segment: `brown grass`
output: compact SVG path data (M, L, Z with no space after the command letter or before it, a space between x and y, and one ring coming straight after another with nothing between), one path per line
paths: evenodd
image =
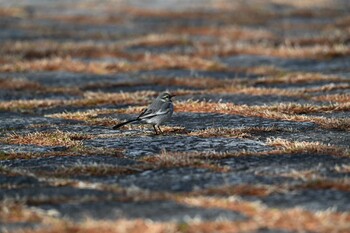
M188 37L177 34L161 33L163 34L150 34L136 38L131 39L124 42L122 44L127 47L134 46L145 46L143 47L152 46L162 46L183 45L188 45L192 44Z
M269 77L265 77L259 78L253 81L254 84L292 84L303 83L324 82L348 82L347 78L343 78L335 76L321 74L315 73L300 73L296 72L298 73L289 73L281 75L276 75Z
M157 94L152 91L139 91L141 92L127 93L115 93L93 92L84 92L82 98L78 99L69 100L53 99L44 99L24 100L20 100L6 101L0 102L0 109L7 110L31 110L39 108L48 108L60 106L80 106L78 107L87 106L95 106L107 104L136 104L134 103L142 104L146 104L145 98L153 97Z
M0 218L1 222L6 223L28 222L30 222L34 223L37 222L41 222L42 219L40 215L35 212L30 210L22 205L14 202L5 200L0 202Z
M150 83L157 85L174 86L180 86L191 87L207 89L222 87L224 87L228 85L232 85L238 82L239 81L233 80L219 80L214 78L204 77L200 78L188 77L178 77L172 78L156 77L152 77L147 79Z
M262 29L255 29L236 26L230 26L212 27L188 27L174 28L170 28L168 31L175 33L178 33L182 35L195 35L208 36L212 36L219 39L242 40L250 40L253 38L257 40L260 39L276 40L276 36L272 33L266 30Z
M244 85L239 85L239 83L224 83L225 87L220 87L212 89L207 92L214 94L218 93L221 94L239 94L252 95L261 96L268 95L287 96L308 99L310 98L310 93L323 92L335 90L346 90L350 88L350 84L334 84L334 83L312 88L300 88L290 89L276 88L254 87L248 87Z
M67 62L72 61L68 58L73 57L86 57L105 58L114 57L121 58L129 60L133 60L138 59L139 56L135 56L129 53L126 53L121 50L123 45L118 43L106 44L97 43L88 41L86 42L58 42L50 40L37 40L33 41L12 41L4 42L2 47L0 49L1 54L7 54L13 56L14 54L20 57L25 60L36 59L41 59L42 63L51 61L51 67L56 63L63 62L65 57ZM40 60L32 64L37 64ZM27 62L28 63L19 63L22 64L31 64ZM41 65L44 67L44 64Z
M346 149L339 147L330 145L326 145L322 143L319 142L291 141L279 138L271 138L267 140L267 144L271 146L277 147L278 149L284 153L289 154L298 154L302 153L317 154L344 156L349 157L350 155L350 151Z
M80 144L78 146L66 148L65 150L60 151L44 152L46 153L36 152L27 153L17 152L6 152L0 153L0 160L5 160L26 159L41 158L57 156L58 157L70 156L93 155L108 156L121 157L125 157L124 152L123 154L123 149L117 148L108 148L96 147L84 146ZM75 139L71 139L74 140L78 140L76 141L84 140L85 134L83 137L79 137Z
M296 186L295 189L319 189L332 190L336 190L344 192L349 192L350 190L350 185L348 181L336 181L328 180L323 178L321 179L314 179L309 182L299 185Z
M140 160L140 161L149 163L158 168L164 168L185 167L189 167L209 169L218 172L228 172L230 168L226 167L223 167L213 163L213 162L204 158L200 158L197 156L191 156L191 154L178 152L172 152L162 151L160 154L152 156L148 156L141 159Z
M208 70L223 70L227 68L224 65L214 61L196 56L174 55L161 54L159 55L146 55L136 63L134 63L123 61L113 63L99 62L90 62L88 63L72 59L68 57L64 58L57 57L49 58L11 63L0 64L0 72L17 72L40 71L67 71L79 73L108 74L122 72L126 72L146 70L169 69L176 69L174 68L183 69Z
M258 186L252 185L240 184L242 185L227 186L215 187L191 192L189 196L231 196L235 195L242 196L251 196L262 197L267 196L278 190L278 188L270 186L256 185Z
M295 208L283 210L277 209L271 209L255 203L227 198L209 197L183 197L178 199L178 201L185 204L206 208L219 208L241 212L251 218L251 219L241 224L235 224L234 228L227 228L231 225L222 224L221 228L224 232L240 232L243 230L248 230L262 228L283 229L291 231L311 231L324 232L324 233L332 231L340 232L344 233L348 231L349 226L347 222L350 221L350 215L342 213L320 212L316 214L302 209ZM190 228L193 229L201 230L201 232L210 232L219 229L204 223L205 224L191 224Z
M7 143L14 144L27 144L43 146L57 146L76 147L81 146L81 140L87 139L91 139L93 137L89 135L75 133L65 132L57 130L53 132L39 132L31 133L26 135L12 134L8 136L5 140Z
M69 112L58 113L52 114L48 114L44 116L46 117L55 118L73 120L84 121L84 123L90 125L111 126L117 123L116 122L112 117L99 117L100 114L112 114L116 112L116 110L108 109L92 109L90 110L85 111Z
M300 58L321 59L325 59L342 56L346 56L350 55L350 48L344 44L319 45L307 46L300 46L282 45L274 47L261 44L254 45L250 44L246 46L242 46L241 44L232 42L227 42L223 43L216 43L212 45L196 43L195 46L198 52L195 54L204 57L221 56L219 57L236 55L240 54L259 55L278 57L285 58Z
M293 130L292 129L288 129L276 127L244 127L240 128L209 128L197 131L193 131L187 134L191 136L210 137L225 137L246 138L250 138L253 136L252 134L268 132L275 132L280 131L289 132L293 132Z
M349 103L350 101L350 94L333 94L329 95L323 95L312 97L313 100L320 101L328 102L339 103Z
M336 119L321 117L302 115L298 115L296 114L309 113L331 112L338 111L348 111L350 107L349 103L341 104L337 104L326 106L320 106L296 104L281 104L261 106L236 105L231 103L214 103L208 102L187 101L175 103L175 111L180 112L187 112L210 113L233 114L252 117L260 117L274 119L307 122L313 122L320 125L325 128L330 128L342 130L350 130L350 119Z
M17 72L40 71L67 71L81 73L85 73L104 74L118 72L125 72L134 70L134 66L132 64L125 62L114 63L113 65L106 63L100 63L94 62L86 63L68 58L63 58L56 57L52 58L48 58L28 61L23 61L14 63L0 64L0 72Z
M177 228L175 223L167 222L163 223L159 222L148 221L141 219L132 220L124 219L119 219L114 221L100 220L87 219L80 223L75 222L59 221L52 221L54 220L47 221L51 224L38 229L26 230L25 233L68 233L73 232L96 233L100 232L117 233L137 233L141 232L150 233L173 233L178 232Z
M0 89L9 90L14 90L18 91L27 90L32 90L37 91L42 90L45 88L36 82L30 81L24 78L7 78L5 79L0 79Z
M79 165L71 167L62 167L54 171L36 171L35 174L41 177L45 176L52 177L68 178L76 176L107 176L124 175L128 175L137 173L151 169L145 166L141 168L137 166L130 167L126 166L118 166L108 165L96 164L94 165Z

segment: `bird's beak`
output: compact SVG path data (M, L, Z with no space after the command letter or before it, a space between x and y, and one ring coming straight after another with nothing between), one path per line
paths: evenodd
M176 96L177 95L171 94L170 97L171 98Z

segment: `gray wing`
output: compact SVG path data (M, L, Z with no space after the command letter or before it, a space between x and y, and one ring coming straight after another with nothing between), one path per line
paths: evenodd
M164 115L169 113L169 111L173 111L173 104L170 102L159 102L156 104L151 104L150 107L140 114L138 118L140 119L144 119L151 118L155 116Z

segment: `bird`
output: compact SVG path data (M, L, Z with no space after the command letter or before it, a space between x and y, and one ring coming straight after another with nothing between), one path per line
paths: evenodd
M150 104L148 108L144 109L139 115L137 118L129 120L125 122L113 126L113 129L117 129L125 125L130 123L139 121L141 122L145 122L153 125L153 128L156 134L158 135L157 127L160 133L162 133L160 126L162 124L170 119L174 111L174 106L172 101L172 97L176 96L171 94L167 92L164 92L159 94L157 98Z

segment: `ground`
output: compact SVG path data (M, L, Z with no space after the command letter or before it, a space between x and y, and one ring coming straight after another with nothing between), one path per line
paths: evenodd
M332 232L350 232L350 135L350 31L349 2L345 0L250 0L242 1L218 0L174 1L170 0L56 1L41 0L15 1L0 0L0 232L247 232L251 233ZM175 112L172 120L162 127L164 135L155 135L151 126L139 124L127 125L118 130L112 130L113 125L134 117L165 89L178 96L174 97Z

